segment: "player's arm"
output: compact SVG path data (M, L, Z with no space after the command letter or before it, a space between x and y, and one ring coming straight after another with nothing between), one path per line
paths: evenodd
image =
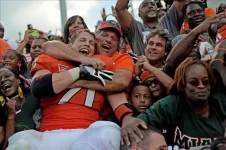
M80 87L92 89L102 91L119 91L124 90L129 87L130 84L132 79L132 72L128 70L124 69L119 69L114 72L112 81L106 80L105 81L106 85L104 86L98 81L80 80L77 81L70 86L70 88Z
M108 92L107 94L107 98L111 106L113 111L114 111L114 113L118 120L122 123L123 119L127 116L132 116L133 113L127 100L126 94L123 92Z
M52 96L58 93L59 93L65 89L79 78L80 74L80 70L79 67L77 67L67 71L56 73L51 73L49 70L45 69L40 70L36 72L32 80L32 84L31 89L34 96L40 98L50 96Z
M74 50L67 45L59 41L48 41L50 42L45 42L43 45L43 53L58 59L64 60L68 60L81 63L82 64L86 65L90 65L99 70L101 70L105 68L105 63L100 60L95 58L91 58L83 55L75 50Z
M127 9L129 2L129 0L118 0L116 6L117 17L119 24L120 24L123 31L129 31L130 29L131 24L132 22L132 18L133 20L132 16Z
M85 56L75 51L67 45L59 41L48 41L50 42L45 42L43 45L43 53L56 58L58 59L65 60L75 61L79 62L83 59L84 59Z

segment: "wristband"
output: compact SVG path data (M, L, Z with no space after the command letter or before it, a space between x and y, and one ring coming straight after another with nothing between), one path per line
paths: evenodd
M68 71L72 77L73 81L75 81L79 79L80 75L80 69L81 68L77 67L69 70Z
M121 124L123 120L126 116L132 116L133 114L133 112L130 105L131 104L125 103L120 105L115 109L115 112L114 110L115 115L120 122Z

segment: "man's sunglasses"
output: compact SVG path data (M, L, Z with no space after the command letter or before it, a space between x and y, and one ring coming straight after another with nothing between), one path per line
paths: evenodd
M161 83L156 79L152 79L154 80L150 80L143 82L149 86L153 84L155 84L155 85L159 83Z

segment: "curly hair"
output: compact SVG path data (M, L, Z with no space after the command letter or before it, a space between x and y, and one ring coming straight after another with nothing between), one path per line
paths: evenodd
M216 81L215 80L214 76L210 67L207 63L196 58L190 57L189 57L183 61L178 67L176 70L174 77L174 81L171 84L168 89L168 93L171 94L180 94L184 92L185 85L186 83L185 79L186 71L195 64L204 66L207 71L210 83L211 89L212 90L214 89Z
M150 39L151 38L156 36L157 35L162 38L165 39L166 42L165 47L165 51L169 53L172 48L171 39L169 34L167 30L165 29L156 29L154 30L148 34L146 42L146 47L148 43L148 42Z

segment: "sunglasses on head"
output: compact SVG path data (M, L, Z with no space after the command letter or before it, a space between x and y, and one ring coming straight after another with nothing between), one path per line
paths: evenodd
M143 82L146 84L150 86L150 85L155 84L155 85L159 83L161 83L156 79L152 79L154 80L150 80Z

